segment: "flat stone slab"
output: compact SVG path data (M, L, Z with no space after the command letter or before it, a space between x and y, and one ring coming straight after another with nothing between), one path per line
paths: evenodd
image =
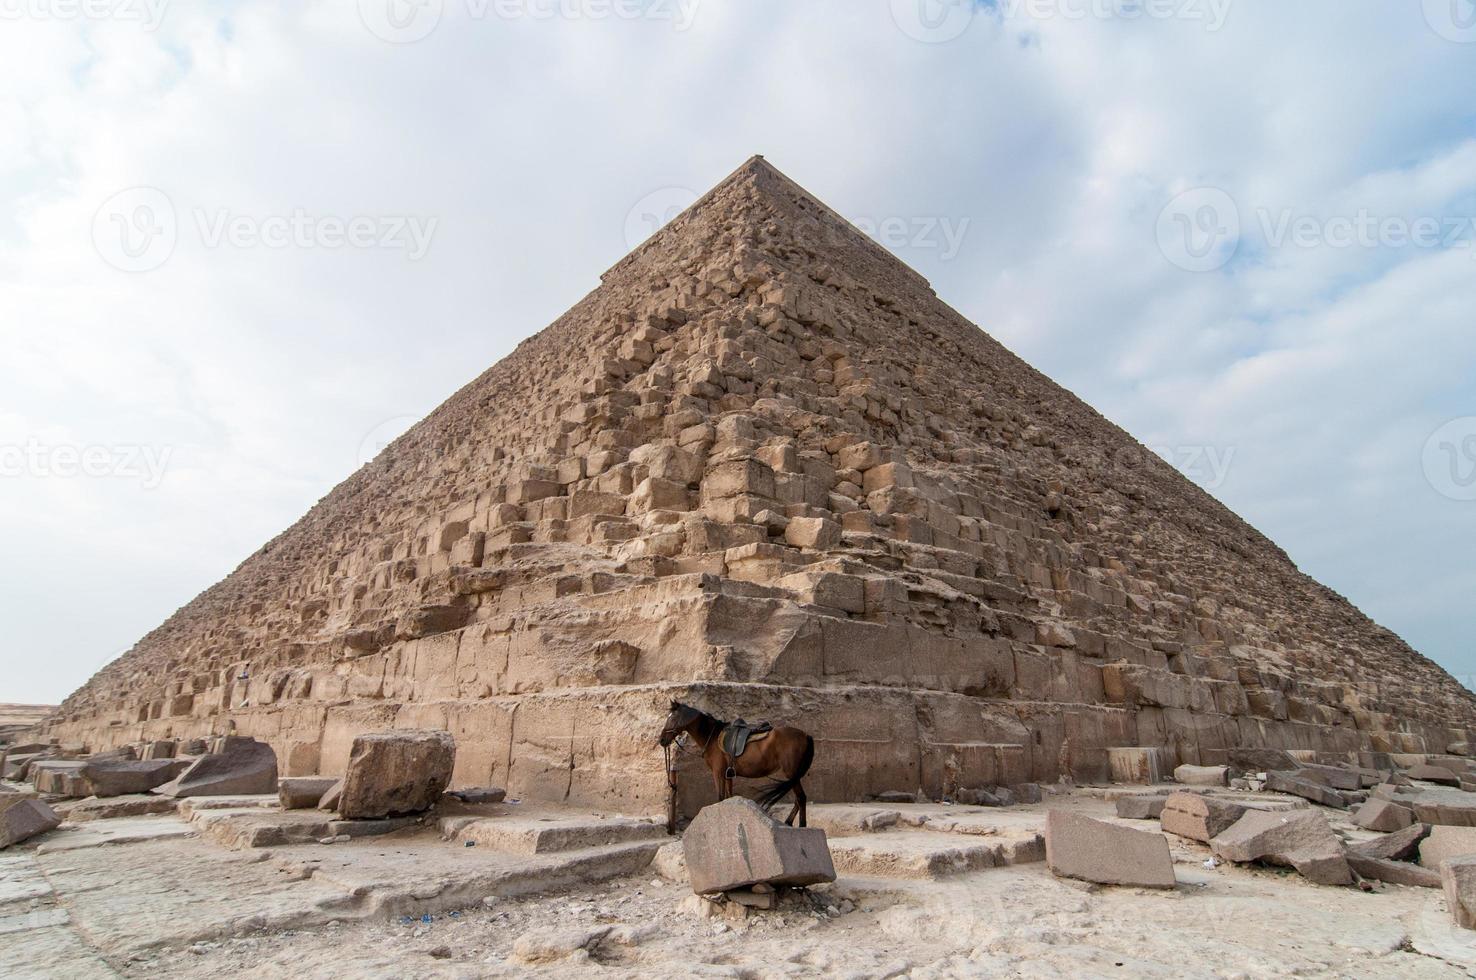
M836 871L844 874L891 878L934 879L979 870L1043 861L1045 857L1044 839L1035 833L992 838L979 835L902 830L830 839L829 844Z
M0 915L14 914L15 909L6 907L13 905L26 905L52 894L52 889L32 857L28 854L0 855Z
M275 794L209 797L189 797L178 801L180 816L188 820L198 812L214 810L257 809L281 809L279 796Z
M1417 787L1417 792L1413 796L1401 795L1395 797L1395 802L1413 809L1417 820L1421 822L1443 826L1476 827L1476 793L1445 787L1427 785Z
M58 807L57 811L67 822L78 823L98 820L177 813L180 801L148 794L138 794L103 798L92 797Z
M489 896L510 898L584 886L604 879L646 872L662 840L644 841L529 856L509 854L445 842L431 831L417 835L380 840L357 841L332 847L296 845L270 850L270 863L278 870L335 888L346 897L333 907L342 916L385 919L407 914L417 915L476 906Z
M73 922L103 954L119 958L143 950L244 935L262 929L303 927L323 924L344 916L332 910L353 899L338 887L289 875L268 863L197 839L157 839L120 847L82 848L36 856L46 875L71 912Z
M36 847L36 854L50 854L175 838L193 837L195 830L189 824L172 817L136 817L88 823L77 826L63 825Z
M638 841L667 840L665 825L654 820L637 818L482 816L458 815L440 818L439 824L443 834L455 842L474 842L476 846L512 854L531 855Z
M26 972L11 973L14 977L63 978L70 980L115 980L119 975L67 925L67 918L64 912L58 921L52 921L52 916L33 916L28 927L6 931L3 941L5 961L15 964L25 964Z
M192 815L191 822L201 834L225 846L236 850L307 843L346 836L352 838L389 834L417 825L417 818L411 817L380 820L343 820L332 814L311 810L276 811L260 808L233 810L201 810Z

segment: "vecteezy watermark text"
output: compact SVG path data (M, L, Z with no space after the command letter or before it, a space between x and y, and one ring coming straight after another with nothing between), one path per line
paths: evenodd
M108 21L137 22L144 31L154 31L160 26L171 0L0 0L0 20Z
M1288 207L1274 208L1263 206L1250 209L1251 222L1247 225L1240 205L1228 192L1216 187L1198 187L1178 194L1165 205L1157 218L1156 237L1160 251L1174 266L1193 272L1211 272L1225 267L1239 251L1247 227L1260 232L1260 240L1268 249L1430 249L1465 250L1476 256L1476 215L1418 215L1380 214L1366 207L1346 214L1316 214Z
M32 437L22 444L0 444L0 478L30 477L43 479L112 478L138 480L144 489L154 489L160 485L173 452L172 448L130 444L100 445L48 444Z
M679 33L693 26L701 0L457 0L468 20L597 21L667 21ZM448 0L358 0L359 19L369 32L382 40L397 44L413 43L424 39L437 29L449 5Z
M206 248L332 250L384 250L401 252L412 262L427 255L440 220L436 217L402 214L321 215L302 208L279 214L252 214L225 208L196 208L188 213L200 245ZM170 197L156 187L131 187L112 196L98 210L92 224L93 245L104 260L125 272L144 272L159 268L173 255L180 235L181 220Z
M981 12L1002 22L1025 23L1029 22L1107 20L1132 21L1143 20L1178 21L1203 25L1206 31L1216 32L1222 29L1236 0L993 0L987 3L982 0L890 0L891 15L898 28L909 37L925 43L942 44L962 36Z
M192 213L202 243L209 249L225 245L237 248L265 247L269 248L380 249L403 250L411 261L420 260L428 251L438 223L438 218L403 215L359 215L346 218L328 215L313 215L298 207L290 214L261 217L222 209L211 212L196 208Z

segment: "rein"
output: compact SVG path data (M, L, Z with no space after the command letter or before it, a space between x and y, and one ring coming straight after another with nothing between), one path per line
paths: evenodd
M671 742L662 746L669 790L668 797L668 811L667 830L670 835L675 835L676 819L676 800L678 785L676 761L679 753L693 752L687 743L688 731L682 730ZM704 756L714 737L722 731L723 725L719 722L717 726L708 736L700 750L695 750L695 755Z

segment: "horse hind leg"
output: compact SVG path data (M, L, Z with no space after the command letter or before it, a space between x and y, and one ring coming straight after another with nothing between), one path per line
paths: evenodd
M801 784L796 783L793 791L795 799L794 807L786 820L786 825L792 826L797 816L799 820L798 826L802 828L807 826L807 799Z

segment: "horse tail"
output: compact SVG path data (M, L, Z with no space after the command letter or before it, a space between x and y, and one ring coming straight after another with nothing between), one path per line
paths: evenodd
M812 764L814 756L814 738L806 734L806 747L794 773L788 778L773 784L759 796L756 802L765 811L769 810L795 788L807 773Z

